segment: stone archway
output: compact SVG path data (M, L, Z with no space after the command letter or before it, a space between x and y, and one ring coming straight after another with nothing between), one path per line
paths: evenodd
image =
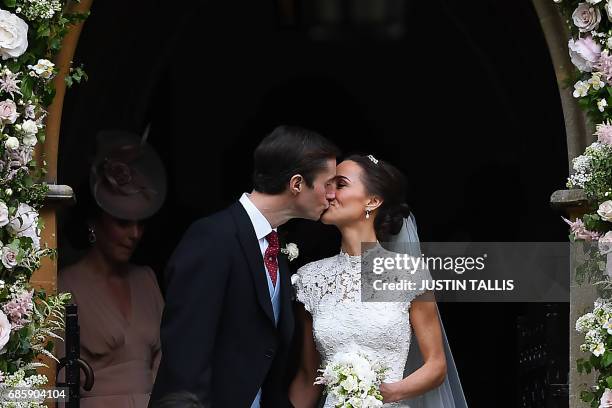
M58 151L63 104L66 91L66 83L64 79L68 72L75 52L84 22L72 27L63 40L62 47L54 62L60 71L54 80L56 92L52 105L48 109L48 116L46 130L46 138L44 144L39 144L35 152L36 160L40 162L42 160L46 161L47 172L45 181L49 184L49 191L41 215L45 227L42 231L42 242L52 248L57 248L56 212L58 207L64 203L74 200L72 190L69 186L57 185L57 169ZM42 258L41 267L32 275L31 284L38 288L42 288L49 293L55 293L57 289L57 261L49 258ZM78 3L74 2L71 6L71 12L86 13L90 10L93 0L82 0ZM41 371L49 378L52 385L55 381L55 365L53 361L46 360L49 368Z

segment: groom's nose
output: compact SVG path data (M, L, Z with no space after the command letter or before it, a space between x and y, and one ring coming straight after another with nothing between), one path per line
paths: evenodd
M335 187L331 186L330 186L326 189L326 199L329 201L331 201L335 199Z

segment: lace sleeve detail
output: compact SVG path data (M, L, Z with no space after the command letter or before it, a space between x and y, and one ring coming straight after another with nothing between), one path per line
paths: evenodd
M305 267L301 267L295 274L291 276L291 281L295 294L296 300L304 305L305 309L312 314L312 302L311 289L308 283L308 279L306 269Z

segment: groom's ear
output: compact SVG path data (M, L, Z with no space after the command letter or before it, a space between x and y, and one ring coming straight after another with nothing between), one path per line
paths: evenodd
M289 189L291 193L291 194L296 195L301 191L303 187L304 181L303 177L301 175L297 174L297 175L292 176L289 182Z

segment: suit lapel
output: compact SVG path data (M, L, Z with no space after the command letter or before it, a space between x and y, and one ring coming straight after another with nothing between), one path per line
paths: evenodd
M273 310L271 302L263 259L256 235L250 219L243 206L238 202L231 207L231 211L238 228L238 238L240 243L248 265L253 277L254 284L258 300L262 308L273 324L275 322Z
M291 279L287 256L283 254L279 254L278 260L279 268L279 274L281 275L280 286L281 307L279 319L279 328L281 335L281 337L288 345L293 335L294 325L293 311L291 297Z

